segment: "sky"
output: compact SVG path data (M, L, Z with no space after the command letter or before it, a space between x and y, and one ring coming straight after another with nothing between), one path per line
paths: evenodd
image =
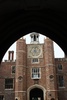
M64 52L63 51L59 46L59 45L54 42L54 54L55 58L63 58L64 56ZM8 60L8 51L13 51L14 49L14 59L16 59L16 43L17 42L13 43L9 49L8 49L3 58L3 62L5 60ZM31 41L30 34L27 35L22 38L26 39L26 43L29 44ZM40 34L39 41L40 43L44 43L44 38L47 38L45 36Z

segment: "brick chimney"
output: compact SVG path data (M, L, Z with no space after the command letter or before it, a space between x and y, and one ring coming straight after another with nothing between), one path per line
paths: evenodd
M13 61L14 59L14 51L8 51L8 59L9 61Z

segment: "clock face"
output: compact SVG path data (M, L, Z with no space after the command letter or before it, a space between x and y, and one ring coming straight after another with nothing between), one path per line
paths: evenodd
M38 56L39 55L41 50L40 51L40 47L39 49L36 45L35 47L32 47L31 50L32 51L30 51L32 56Z
M29 58L33 58L42 57L42 46L40 45L29 45L28 48L28 56Z

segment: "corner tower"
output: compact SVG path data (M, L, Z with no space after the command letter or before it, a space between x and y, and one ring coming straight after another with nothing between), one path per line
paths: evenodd
M46 87L47 93L46 94L47 100L57 100L57 90L56 92L57 88L56 84L57 86L56 81L56 72L55 67L54 54L53 41L47 37L46 36L45 42L45 46L44 50L45 54L45 63L46 77Z
M25 93L26 89L26 44L24 39L22 38L18 40L16 44L16 67L15 80L15 100L27 100L23 98L26 98L24 96L26 92Z

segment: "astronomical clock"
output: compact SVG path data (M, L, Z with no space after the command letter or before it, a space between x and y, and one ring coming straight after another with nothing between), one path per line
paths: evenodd
M43 56L43 52L42 48L43 50L43 45L33 44L31 44L27 46L27 54L28 58L42 58Z

